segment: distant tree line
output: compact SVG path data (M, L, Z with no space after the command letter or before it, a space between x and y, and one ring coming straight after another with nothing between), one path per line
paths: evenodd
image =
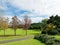
M36 30L35 29L41 30L41 23L32 23L29 28L30 29Z
M45 27L48 19L44 19L40 22L36 23L32 23L29 28L30 29L34 29L43 30Z

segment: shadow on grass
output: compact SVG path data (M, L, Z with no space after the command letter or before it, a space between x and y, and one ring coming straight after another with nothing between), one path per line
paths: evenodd
M22 35L0 35L0 37L6 37L17 36L24 36Z

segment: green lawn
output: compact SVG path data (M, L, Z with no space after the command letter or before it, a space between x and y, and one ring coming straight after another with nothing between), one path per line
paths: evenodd
M0 44L1 45L44 45L44 44L37 40L33 39L29 39L25 40L14 42L4 44ZM26 37L26 35L24 34L26 34L25 30L21 29L17 29L16 33L18 33L16 34L21 36L12 36L0 37L0 41L13 39ZM28 33L27 37L28 36L29 36L37 34L41 32L42 31L33 30L29 30L27 31ZM8 29L5 31L6 33L6 35L14 35L14 30L12 29ZM0 35L4 35L4 32L2 29L0 32Z
M25 40L14 42L3 44L0 45L45 45L45 44L40 42L40 41L33 39L28 39L26 40Z
M16 34L17 32L17 36L4 36L6 37L2 36L4 37L0 36L0 41L5 40L9 40L13 39L26 37L26 32L25 30L21 29L17 29ZM38 33L40 33L40 31L35 31L37 30L33 31L35 30L28 30L27 33L28 31L28 35L27 36L34 35ZM5 31L6 35L14 35L14 30L12 29L8 29ZM0 35L4 35L4 31L2 29L0 32Z
M21 29L17 29L16 33L17 35L18 36L13 36L14 35L14 30L12 29L6 29L5 34L6 32L6 35L12 35L12 36L8 36L4 37L5 36L1 37L1 36L0 37L0 41L7 40L12 40L13 39L26 37L26 33L25 30ZM25 40L15 42L12 42L4 44L0 44L1 45L45 45L45 44L40 42L40 41L33 39L29 39ZM28 36L34 35L40 33L41 33L41 31L35 30L29 30L27 31L28 33L27 37ZM60 39L60 36L56 35L52 37L55 37L56 39ZM1 35L3 35L4 35L4 31L2 30L1 29L0 34Z
M16 33L18 34L16 35L25 35L25 33L26 35L25 30L21 29L17 29ZM40 31L34 30L28 30L27 33L28 31L28 35L33 35L39 33L40 33ZM5 35L14 35L14 30L12 29L6 29L5 33L7 34ZM4 30L0 30L0 35L4 35Z
M26 39L28 40L24 40L15 42L3 44L0 45L44 45L44 44L37 40L33 39ZM26 37L26 34L25 30L21 29L17 29L16 34L21 36L12 36L0 37L0 41L13 39ZM42 31L32 30L28 30L27 33L28 31L28 35L27 36L34 35L40 33ZM12 29L8 29L5 31L6 35L14 35L14 30ZM4 35L4 31L2 29L0 32L0 35Z
M20 38L23 38L27 36L9 36L7 37L0 37L0 41L9 40Z

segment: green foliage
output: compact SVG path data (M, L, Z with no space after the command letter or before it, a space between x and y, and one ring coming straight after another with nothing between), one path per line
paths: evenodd
M39 29L40 31L41 27L40 25L42 24L40 23L32 23L29 28L30 29Z
M51 16L49 20L48 18L47 24L53 23L52 24L56 25L56 31L59 27L60 29L60 16L56 15L57 16Z
M60 28L57 28L57 30L60 34Z
M46 41L46 45L53 45L55 42L53 38L51 39L50 39Z
M45 30L46 28L48 19L43 19L41 23L41 30Z
M47 20L49 19L44 19L44 21L43 19L41 23L32 23L29 29L38 29L42 30L46 27L43 27L47 24Z
M54 35L56 35L60 33L56 30L44 30L40 33L43 34Z
M43 34L47 34L47 30L44 30L40 33Z
M50 35L57 35L59 32L56 30L48 30L47 34Z
M58 40L51 36L44 34L40 34L42 35L37 35L33 38L36 39L46 44L47 45L57 45L55 44L60 45L60 40Z
M51 23L47 25L47 30L53 30L57 27L53 24Z
M38 34L36 35L35 35L34 39L38 39L39 40L40 35Z
M43 29L42 34L44 34L55 35L60 34L60 16L56 15L57 16L51 16L47 21L46 23L45 21L45 26L43 26Z

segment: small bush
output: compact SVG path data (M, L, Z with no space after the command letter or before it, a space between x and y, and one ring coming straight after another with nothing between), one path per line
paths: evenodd
M40 33L42 34L46 34L46 32L48 31L44 30Z
M60 34L60 29L58 29L57 30Z
M54 43L52 44L54 45L60 45L60 42L56 42Z
M36 35L35 35L34 39L39 39L40 36L38 34Z
M46 33L48 33L48 35L57 35L59 32L56 30L50 30Z
M60 40L56 39L53 41L58 42L60 42Z
M46 41L46 45L53 45L55 43L54 38L51 38Z
M55 38L45 34L39 34L41 35L37 35L33 38L36 39L46 44L47 45L57 45L55 44L60 45L60 40L55 39Z

